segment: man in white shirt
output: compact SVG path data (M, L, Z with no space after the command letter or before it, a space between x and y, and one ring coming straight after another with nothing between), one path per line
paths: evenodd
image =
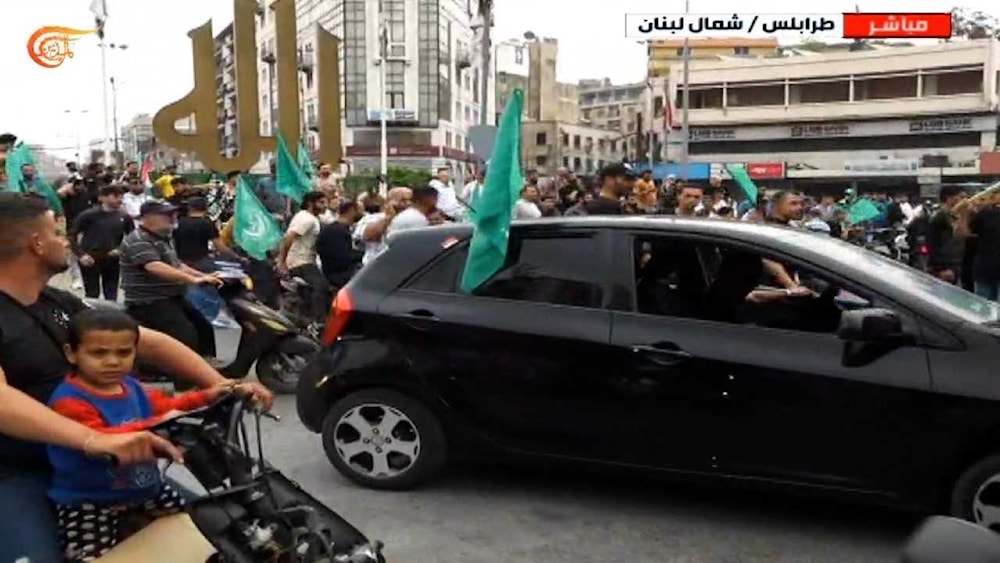
M354 241L364 244L365 251L361 261L363 265L368 263L376 257L385 247L385 236L387 228L395 216L410 206L412 199L412 192L409 188L399 187L389 190L383 212L369 214L363 217L357 224L354 231Z
M329 308L330 294L329 284L317 264L316 241L321 229L320 217L327 209L328 200L324 192L314 191L306 194L303 198L300 211L295 214L289 224L286 234L281 243L278 261L278 271L282 274L301 278L309 284L311 301L309 311L310 317L315 322L322 322Z
M133 219L135 227L138 228L139 224L140 211L141 207L150 197L145 193L145 188L140 184L136 183L128 184L128 191L122 197L122 209Z
M438 213L439 193L435 188L428 186L415 188L412 194L412 205L394 217L389 224L386 236L390 236L395 232L442 223L442 219Z
M513 211L513 219L536 219L542 216L541 211L537 205L539 194L538 188L531 185L526 185L520 192L521 197L516 202Z
M456 191L450 179L450 169L446 167L438 169L437 175L436 179L431 180L430 187L434 188L437 192L438 196L437 202L438 208L444 215L453 220L460 220L464 213L465 209L458 200Z
M468 219L469 217L468 208L475 209L475 201L481 196L484 185L486 170L481 168L476 174L473 180L466 184L463 188L461 196L461 200L468 207L462 217Z

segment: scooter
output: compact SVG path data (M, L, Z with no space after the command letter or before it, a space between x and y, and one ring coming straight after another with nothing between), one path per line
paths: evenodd
M187 469L208 492L186 505L184 514L159 519L122 542L100 559L99 563L130 563L136 561L151 563L249 563L277 561L291 563L385 563L381 543L368 540L359 530L264 461L259 423L263 417L278 418L256 409L244 399L230 395L207 407L178 415L150 429L184 449ZM254 457L244 420L248 414L255 420L256 452ZM107 463L115 465L118 461L110 456Z
M219 292L230 313L242 330L236 356L229 364L216 366L220 373L229 378L241 379L247 376L255 365L258 380L274 392L280 394L290 394L295 392L300 372L321 349L318 341L303 334L291 319L263 304L252 292L253 284L239 263L217 261L215 265L217 273L223 282ZM156 385L170 385L174 378L163 373L154 366L140 366L141 380ZM102 301L86 300L91 306L120 307L117 303Z

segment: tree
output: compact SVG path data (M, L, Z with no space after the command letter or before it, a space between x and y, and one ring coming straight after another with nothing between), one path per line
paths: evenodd
M957 7L952 10L952 37L959 37L969 39L980 39L992 37L1000 38L1000 20L989 14L980 11L962 7Z

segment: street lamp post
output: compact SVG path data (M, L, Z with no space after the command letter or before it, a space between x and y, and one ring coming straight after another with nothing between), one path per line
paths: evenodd
M387 88L387 65L389 34L388 23L386 19L383 4L379 1L379 56L378 60L379 72L379 101L380 131L380 170L383 181L378 184L381 197L386 197L387 187L388 150L387 133Z
M690 39L685 36L683 48L683 77L682 120L682 143L681 166L681 179L686 182L689 178L688 164L689 162L689 149L690 135L689 122L690 88L689 80L691 52L690 51ZM685 14L690 13L690 0L685 0Z
M78 116L75 120L75 130L76 150L75 157L78 164L80 163L82 149L80 116L81 116L90 112L86 109L80 110L65 109L64 114L75 114Z
M112 93L112 115L114 134L113 142L114 150L114 157L117 163L118 154L121 154L120 145L120 138L118 124L117 88L116 82L114 77L110 77L110 82Z

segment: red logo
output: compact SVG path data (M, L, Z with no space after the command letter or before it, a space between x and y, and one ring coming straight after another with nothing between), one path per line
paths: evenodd
M747 172L751 179L783 179L785 176L785 163L781 162L777 163L747 163L746 168Z

